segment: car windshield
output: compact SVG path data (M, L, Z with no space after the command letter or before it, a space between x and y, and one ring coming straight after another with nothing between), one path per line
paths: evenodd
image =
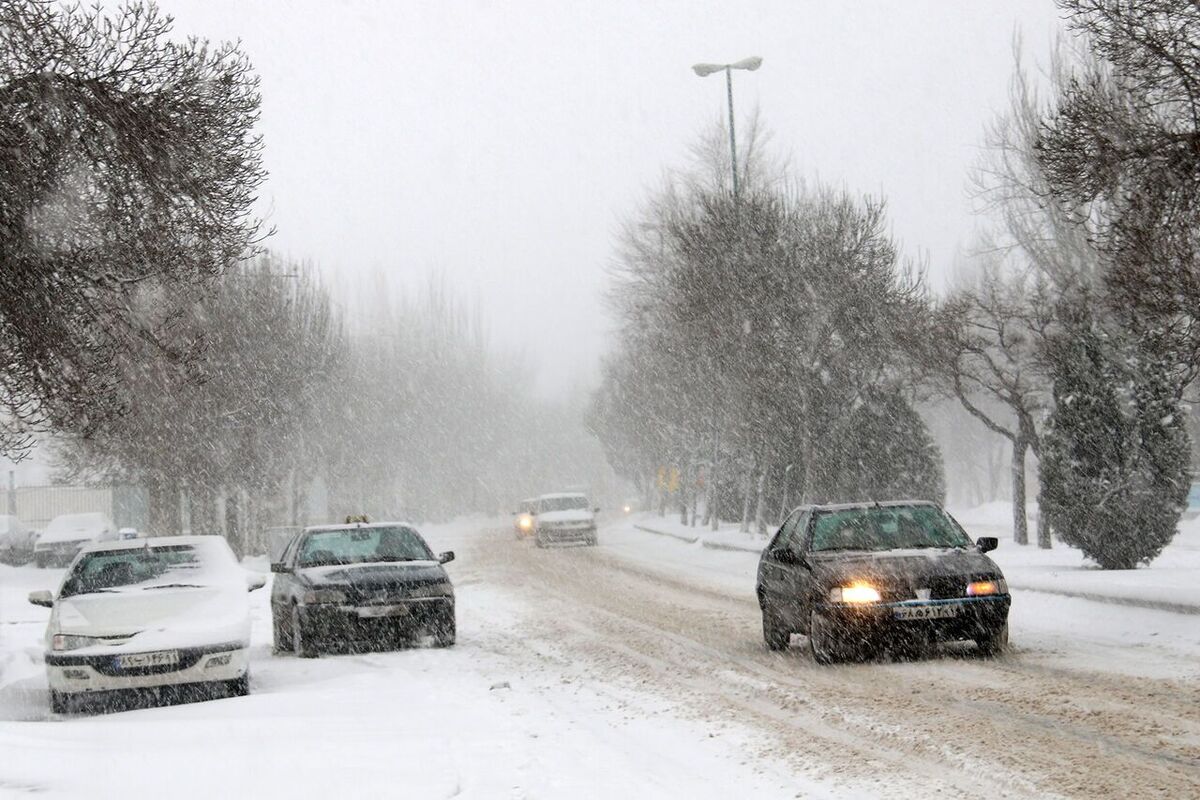
M215 555L192 545L160 546L89 552L82 555L64 582L59 597L65 597L93 593L138 590L165 586L189 586L206 585L211 582L210 568L215 566Z
M423 539L411 528L397 527L376 527L314 531L308 534L301 546L299 561L300 567L392 561L432 560L432 555Z
M543 498L540 502L539 509L541 513L558 511L577 510L586 510L588 507L588 501L586 497L580 495L578 496L570 496Z
M858 550L874 551L898 549L966 547L973 543L953 521L937 508L930 506L901 506L895 507L856 508L835 511L817 512L813 527L811 551Z

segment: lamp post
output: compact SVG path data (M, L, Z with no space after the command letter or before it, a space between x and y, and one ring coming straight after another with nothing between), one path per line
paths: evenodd
M733 191L736 200L739 193L733 99L732 82L732 70L741 69L752 71L756 70L762 65L762 58L755 56L729 64L715 64L703 63L694 65L692 69L699 77L705 77L717 72L724 71L726 75L732 171L733 179Z

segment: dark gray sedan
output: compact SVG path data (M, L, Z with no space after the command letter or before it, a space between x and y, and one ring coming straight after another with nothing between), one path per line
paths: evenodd
M821 664L861 656L884 644L922 644L939 641L973 640L985 654L994 654L1007 647L1010 595L1000 568L984 554L997 546L996 538L971 539L949 515L933 502L908 501L803 507L794 510L762 553L758 571L757 594L762 614L764 639L769 650L786 649L793 632L807 635L813 658Z
M451 582L442 565L454 559L453 551L434 556L420 534L407 524L386 522L310 527L295 536L271 569L275 576L271 600L276 651L291 651L302 657L312 657L322 650L388 644L423 633L431 636L437 646L453 646L456 636L455 598Z

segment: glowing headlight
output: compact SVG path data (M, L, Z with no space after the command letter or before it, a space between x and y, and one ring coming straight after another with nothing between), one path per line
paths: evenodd
M869 584L857 582L848 586L832 588L830 592L830 601L835 603L864 604L880 602L881 598L879 591Z
M345 593L339 590L329 589L317 589L306 592L303 596L303 600L304 604L338 604L346 602L347 598Z
M532 525L532 519L527 516L522 516L518 521L518 526L523 529L529 529Z
M90 646L95 644L100 640L94 637L78 635L62 634L57 634L53 636L51 645L53 651L65 651L77 649Z
M628 505L623 506L623 509L624 513L631 513L632 509L631 505L626 504Z
M966 592L966 596L984 596L1000 594L1006 594L1008 590L1005 579L999 579L995 580L972 581L967 585Z

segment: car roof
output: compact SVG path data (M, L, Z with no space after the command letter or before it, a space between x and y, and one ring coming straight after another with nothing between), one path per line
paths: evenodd
M395 527L404 527L416 531L416 526L409 522L397 521L382 521L370 523L357 523L325 524L305 527L303 532L318 531L329 531L380 528Z
M81 552L134 550L149 547L194 545L198 544L205 546L214 540L225 542L224 537L217 535L185 535L183 536L157 536L126 540L90 542L82 548Z
M540 495L534 499L539 500L549 499L570 498L581 497L586 499L586 494L582 492L561 492L559 493L551 493Z
M816 511L835 511L876 508L886 508L920 506L929 506L941 509L940 504L928 500L910 499L908 500L871 501L864 501L848 503L826 504L811 504L799 506L800 509Z

